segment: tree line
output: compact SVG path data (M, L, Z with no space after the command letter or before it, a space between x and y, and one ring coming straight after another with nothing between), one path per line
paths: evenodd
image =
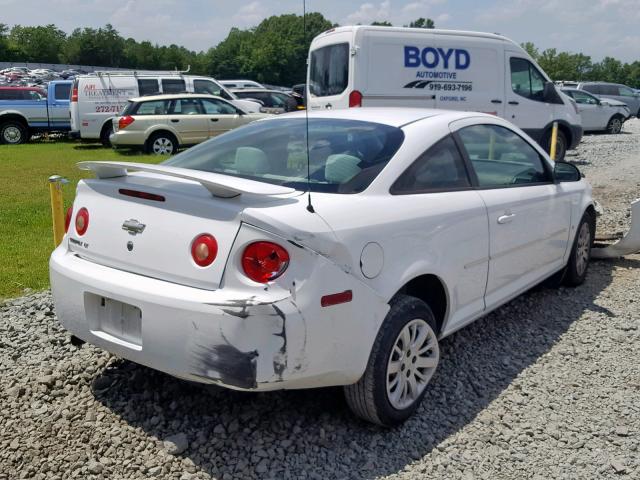
M175 44L165 46L123 37L109 24L99 28L78 28L68 34L52 24L44 26L8 26L0 22L0 59L4 61L46 63L60 63L140 69L161 70L183 69L190 65L192 73L208 75L219 78L251 78L261 82L288 86L304 82L306 73L305 63L310 42L317 34L337 26L319 13L308 13L305 18L294 13L265 18L258 26L247 29L232 28L226 38L214 47L197 52ZM553 80L574 80L578 81L597 80L621 83L640 89L640 61L625 63L612 57L605 57L601 62L593 62L590 56L581 53L559 52L554 47L541 51L530 41L521 45L540 65ZM404 26L420 28L435 28L432 18L420 18ZM392 26L389 21L376 21L373 25Z

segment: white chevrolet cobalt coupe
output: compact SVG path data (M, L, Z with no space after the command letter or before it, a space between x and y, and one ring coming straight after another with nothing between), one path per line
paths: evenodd
M80 341L87 341L121 357L188 380L253 391L344 385L348 404L359 417L385 426L402 422L416 410L439 361L438 341L547 278L577 286L585 279L596 225L591 189L572 164L552 162L544 151L520 130L498 117L476 113L413 109L368 109L314 112L288 115L259 121L196 146L159 165L119 162L82 162L79 167L93 171L96 178L80 181L72 209L68 214L69 231L50 259L51 282L58 319Z

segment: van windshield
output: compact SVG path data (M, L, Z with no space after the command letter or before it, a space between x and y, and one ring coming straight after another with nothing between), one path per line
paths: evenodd
M343 92L348 87L349 65L349 43L340 43L323 47L313 51L311 54L310 69L310 81L309 88L312 95L319 97L337 95Z
M167 165L217 173L280 185L302 190L347 194L360 192L367 188L397 151L404 139L404 133L399 128L381 124L354 120L311 118L308 125L309 167L310 180L308 185L306 126L306 120L302 117L259 121L214 138L190 149L163 163Z

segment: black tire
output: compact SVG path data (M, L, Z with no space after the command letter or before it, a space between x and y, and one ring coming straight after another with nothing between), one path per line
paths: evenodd
M147 153L161 155L173 155L178 150L178 142L174 135L168 132L157 132L152 134L147 141L145 149ZM157 143L164 145L164 148L156 147Z
M565 285L573 287L580 285L584 282L587 274L589 262L591 255L591 248L593 244L595 236L595 217L589 212L585 212L578 226L571 251L570 256L564 275L563 281ZM582 237L585 233L582 230L586 231L586 238Z
M430 328L435 347L428 352L435 357L435 366L429 369L427 383L436 369L439 358L439 351L436 333L436 323L435 318L429 306L423 301L414 297L398 294L390 303L391 307L376 337L365 372L358 382L344 387L346 401L353 412L359 417L367 421L383 426L389 427L400 424L410 417L418 407L428 387L428 382L422 391L412 403L405 408L398 409L392 405L387 389L387 367L397 341L402 330L416 319L426 322ZM396 375L403 375L403 371L409 376L403 365L403 370ZM405 361L409 362L408 357L403 357Z
M100 137L100 141L103 146L109 148L112 146L110 140L110 136L113 132L113 126L111 121L109 121L103 127L101 131Z
M566 154L568 144L567 139L565 135L561 129L558 129L557 133L556 148L556 161L562 161ZM551 129L546 135L544 144L546 147L546 151L549 152L551 151L551 140L552 134Z
M22 122L15 120L8 120L0 124L0 143L14 145L25 143L29 140L28 129Z
M607 125L606 129L608 133L613 134L620 134L622 131L622 127L624 120L622 116L618 115L614 115L610 120Z

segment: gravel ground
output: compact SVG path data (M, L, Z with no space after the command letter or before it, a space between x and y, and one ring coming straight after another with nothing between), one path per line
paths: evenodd
M403 427L388 431L357 421L349 412L339 389L248 394L190 384L114 357L89 345L76 350L56 320L48 291L9 301L0 307L0 480L19 478L60 479L110 479L349 478L544 479L640 478L640 369L638 365L640 313L640 254L619 260L592 262L587 282L579 288L551 290L537 288L441 342L442 362L420 409ZM632 121L625 128L627 135L589 135L571 160L580 165L605 209L600 230L612 234L629 224L623 208L639 191L640 121Z

